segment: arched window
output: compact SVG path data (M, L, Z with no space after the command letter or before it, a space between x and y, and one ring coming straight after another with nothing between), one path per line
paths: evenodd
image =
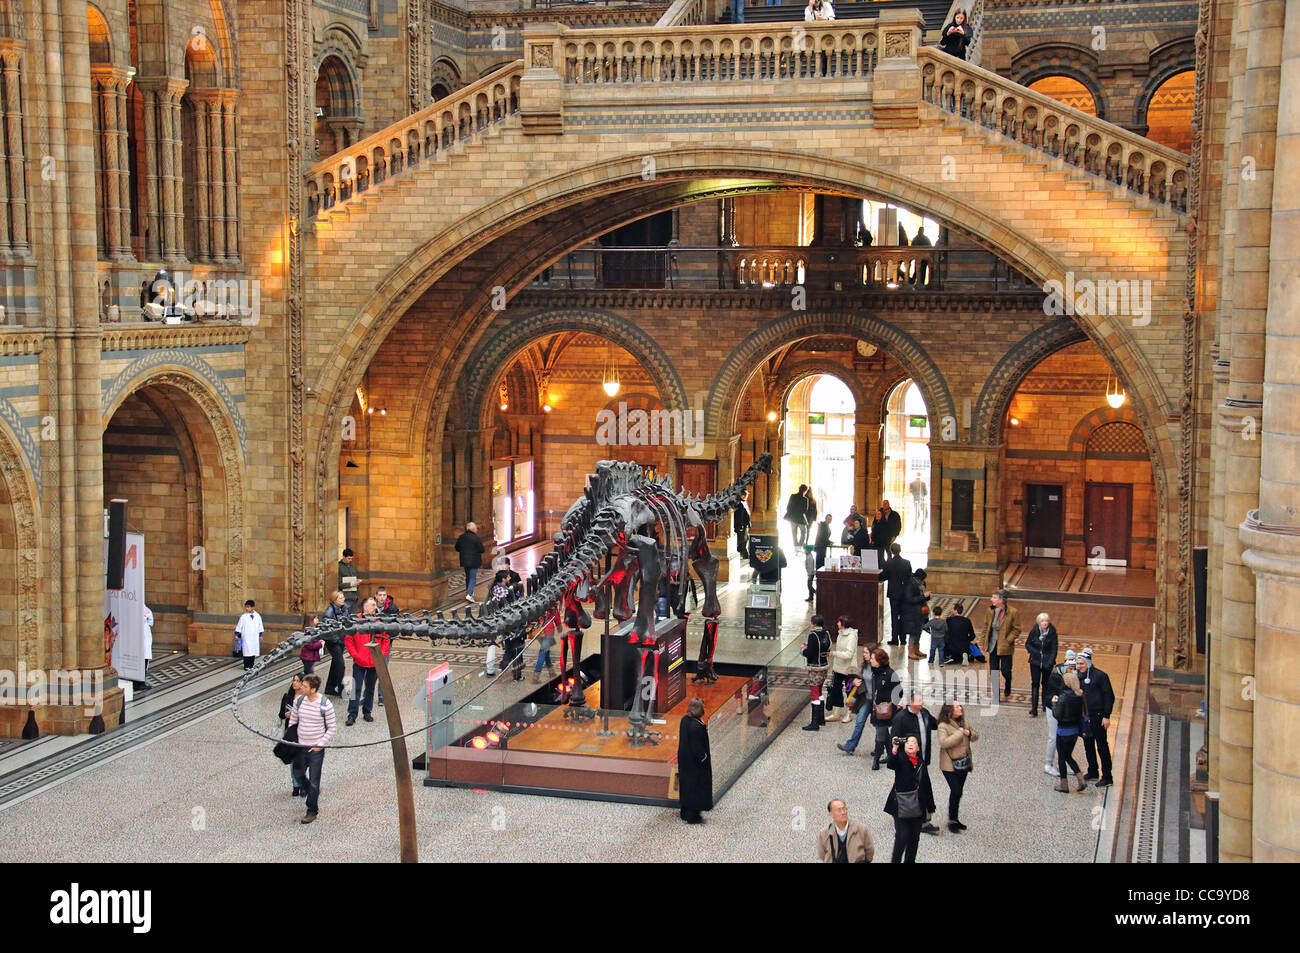
M1051 97L1064 104L1093 116L1097 115L1096 101L1091 91L1082 83L1068 76L1053 75L1040 78L1029 85L1030 89Z
M1155 141L1184 153L1190 152L1192 135L1191 130L1195 88L1195 73L1189 70L1175 74L1163 82L1152 95L1146 112L1147 137Z

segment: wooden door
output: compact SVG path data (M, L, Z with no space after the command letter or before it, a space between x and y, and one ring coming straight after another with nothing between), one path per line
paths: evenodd
M710 460L700 461L678 460L678 485L683 493L706 496L716 492L716 461ZM706 538L711 541L715 540L716 523L707 523L706 528Z
M1084 520L1085 558L1090 564L1118 566L1127 565L1130 557L1132 484L1086 483Z
M1025 548L1027 556L1034 557L1060 558L1062 554L1063 530L1063 485L1028 484L1025 488Z

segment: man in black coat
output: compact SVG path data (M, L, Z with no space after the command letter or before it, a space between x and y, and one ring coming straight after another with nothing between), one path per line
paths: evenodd
M909 561L901 556L901 547L894 543L890 548L891 556L877 575L879 580L887 583L886 592L890 607L891 627L889 645L905 644L905 626L904 621L905 609L903 597L904 587L908 580L912 578L913 570Z
M806 544L808 533L808 500L806 495L809 487L801 484L797 492L792 494L788 499L783 518L791 525L792 537L795 547L801 547Z
M460 565L464 569L466 578L466 600L471 603L475 602L474 591L478 569L482 567L482 561L485 550L483 543L476 533L477 528L475 523L468 522L465 531L455 542L455 549L459 556Z
M707 728L703 721L704 705L700 698L693 698L689 703L686 716L682 719L679 731L678 763L680 815L686 823L697 824L702 822L701 812L713 808L712 779L712 766Z
M1109 676L1092 665L1092 648L1085 648L1076 658L1076 670L1083 690L1086 712L1084 727L1084 747L1088 765L1085 780L1097 780L1097 787L1106 787L1112 784L1112 764L1107 732L1115 699ZM1098 760L1100 756L1101 776L1098 780Z
M902 533L902 523L900 513L891 509L889 500L883 500L881 507L883 519L883 532L877 531L873 524L873 544L878 552L879 565L883 566L889 554L892 550L892 544Z
M921 744L920 759L925 768L928 784L928 770L933 754L933 733L938 727L937 719L924 707L924 696L922 692L916 691L911 693L909 706L896 714L891 723L891 736L905 741L908 736L916 736ZM938 827L930 823L928 815L925 824L921 829L924 834L939 834Z
M743 490L740 499L734 509L733 526L737 539L737 551L743 556L748 556L749 548L749 534L751 523L751 518L747 506L748 490Z
M1048 695L1048 683L1052 670L1056 663L1058 644L1058 636L1047 612L1042 612L1037 615L1036 623L1027 634L1025 647L1027 651L1030 669L1031 691L1031 717L1037 717L1040 693L1044 709L1050 705L1050 695Z

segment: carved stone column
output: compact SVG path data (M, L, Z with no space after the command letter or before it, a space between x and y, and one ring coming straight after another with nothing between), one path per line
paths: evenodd
M9 175L8 201L9 205L8 242L11 253L25 258L30 252L27 231L27 209L23 128L23 115L21 105L21 78L19 72L21 52L13 47L2 51L5 94L5 137Z
M158 116L159 91L156 84L140 82L140 86L143 102L145 153L145 250L145 258L154 262L163 258L162 209L160 193L160 168L158 159L159 139Z
M181 120L181 99L188 84L182 81L169 80L159 91L158 143L160 152L160 201L162 213L163 254L166 261L180 263L185 262L183 216L183 174Z
M130 257L129 207L122 207L123 194L129 195L129 180L124 187L123 179L129 177L129 165L122 162L126 158L122 143L126 135L126 117L124 107L124 91L129 80L125 71L114 68L97 67L92 72L96 98L96 109L100 119L102 178L100 183L101 213L104 238L104 253L113 260L122 260Z
M223 135L222 107L220 97L202 103L199 120L205 129L203 137L207 144L206 160L208 165L207 201L210 220L210 260L219 263L225 263L228 257L226 253L226 234L228 214L225 205Z
M196 256L199 261L207 262L213 259L211 236L213 216L210 194L212 186L213 147L209 135L209 117L217 101L217 92L205 90L190 92L195 117L196 179L194 185L196 225Z
M237 176L236 170L237 126L236 102L238 90L225 90L222 95L222 148L225 220L225 244L226 264L237 264L240 259L238 228ZM297 175L299 170L294 169L292 174Z

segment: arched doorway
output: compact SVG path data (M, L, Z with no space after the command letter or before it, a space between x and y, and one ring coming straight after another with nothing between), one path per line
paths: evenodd
M1184 153L1191 152L1192 124L1195 89L1195 71L1188 70L1174 74L1162 83L1152 94L1146 110L1147 137L1164 145Z
M930 540L929 509L931 478L929 411L920 389L914 381L909 379L899 383L889 394L885 424L883 496L902 517L903 533L899 541L909 558L915 555L923 560Z
M1076 79L1061 75L1050 75L1036 80L1029 85L1030 89L1048 96L1064 104L1093 116L1097 115L1096 101L1092 92L1082 83Z
M338 56L330 55L323 58L318 68L314 98L315 112L314 134L316 155L327 156L351 145L358 133L359 102L352 75L347 65Z
M166 651L224 655L229 649L228 625L204 621L204 615L228 616L245 598L242 478L239 441L233 421L219 417L218 402L197 380L170 371L148 379L113 405L102 436L104 499L127 499L127 530L145 535L145 599L154 612L155 657Z
M832 514L832 526L837 528L854 500L855 472L855 423L856 401L850 388L837 377L828 374L807 377L795 384L787 396L785 412L785 453L781 465L782 499L786 498L803 484L809 487L817 507L818 519L828 513Z
M1047 356L1023 379L1010 402L1005 421L1001 473L1000 561L1013 564L1037 559L1068 567L1124 566L1137 570L1155 569L1157 512L1150 454L1135 415L1110 366L1093 342L1078 342Z

